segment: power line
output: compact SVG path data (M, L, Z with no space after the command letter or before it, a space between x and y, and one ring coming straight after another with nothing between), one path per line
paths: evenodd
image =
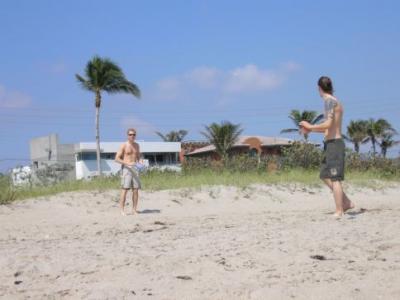
M196 108L192 110L186 111L181 106L177 110L168 112L168 115L175 114L179 115L198 114L202 112L209 114L234 113L238 113L242 114L253 113L259 114L261 112L265 112L290 111L294 106L294 109L300 109L295 105L289 104L286 106L273 106L269 105L262 108L251 108L247 107L243 108L235 105L227 109L222 109L214 108L214 110L210 110L209 108L201 109ZM65 108L57 110L37 109L24 110L19 110L15 112L7 111L0 112L0 116L9 116L13 117L30 116L48 116L51 112L51 116L60 116L71 118L72 117L80 117L79 114L93 114L95 110L76 110ZM374 110L377 108L383 108L392 109L398 107L400 102L396 103L384 103L380 102L375 102L374 105L363 103L362 107L363 109L368 108ZM132 113L158 116L161 115L166 115L166 111L158 111L153 109L149 112L142 112L132 111ZM106 115L110 116L124 114L128 114L127 110L116 112L118 111L101 110L101 115ZM348 107L353 107L348 103L345 107L345 111L349 111ZM319 108L316 104L314 110L318 111ZM356 105L359 111L360 105ZM69 114L66 116L62 114ZM75 113L72 115L69 113ZM82 116L86 118L86 115Z

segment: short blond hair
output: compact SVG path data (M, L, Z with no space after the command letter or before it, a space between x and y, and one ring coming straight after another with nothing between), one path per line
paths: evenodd
M129 128L127 131L127 133L128 135L130 131L131 133L131 131L135 133L136 135L136 129L133 128Z

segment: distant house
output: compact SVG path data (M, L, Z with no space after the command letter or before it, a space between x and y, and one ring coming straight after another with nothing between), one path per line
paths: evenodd
M33 171L39 171L44 169L49 166L54 166L58 172L65 170L66 173L64 177L67 179L76 179L89 178L97 174L96 151L96 143L92 142L71 144L60 144L57 133L33 139L30 142L30 152L33 169ZM181 142L151 142L137 141L140 147L142 158L148 166L163 169L168 169L179 170L180 157L181 151ZM101 166L103 174L108 175L116 174L122 166L114 161L116 153L123 142L100 142L100 148Z
M231 149L230 152L231 155L235 155L246 154L252 156L258 156L262 157L268 155L281 155L283 147L289 147L293 140L285 138L270 137L260 136L241 136ZM215 150L215 146L211 145L208 145L203 147L198 148L185 154L186 157L210 157L213 159L219 159L219 158Z
M181 142L151 142L137 141L140 147L141 155L149 167L154 167L162 169L166 169L179 170L179 156L181 149ZM75 145L76 165L76 179L88 178L97 174L96 147L96 143L92 142L93 143L79 143ZM115 162L115 155L122 143L123 142L101 142L100 145L101 167L103 174L108 175L116 174L121 169L121 165Z
M181 146L180 161L184 161L184 156L200 148L202 148L210 145L211 144L207 141L195 140L190 140L188 141L183 141L181 142Z

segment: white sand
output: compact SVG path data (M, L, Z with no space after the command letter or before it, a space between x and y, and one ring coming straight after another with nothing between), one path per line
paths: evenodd
M67 193L43 199L33 199L0 207L0 298L9 299L266 299L400 299L400 185L380 191L351 187L346 189L358 208L339 221L332 219L334 205L330 194L326 188L307 188L262 185L241 189L230 187L208 187L201 190L186 189L156 192L142 192L139 207L141 215L120 217L117 203L119 191ZM323 255L327 260L313 260L312 255ZM361 207L368 210L363 213L359 212Z

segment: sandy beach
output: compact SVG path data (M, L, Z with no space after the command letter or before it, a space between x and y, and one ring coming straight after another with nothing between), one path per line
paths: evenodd
M103 192L72 192L49 197L21 201L0 207L0 298L5 299L400 299L400 184L378 190L349 186L345 190L358 207L338 221L331 217L335 206L327 188L290 185L254 185L246 188L226 187L221 186L140 193L139 214L122 217L118 209L119 190Z

